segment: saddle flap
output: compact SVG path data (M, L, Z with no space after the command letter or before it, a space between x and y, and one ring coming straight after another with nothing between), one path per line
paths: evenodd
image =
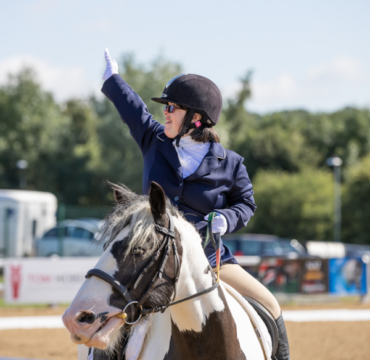
M279 339L279 335L277 326L274 319L268 310L262 305L256 301L250 298L244 297L248 302L254 309L263 321L264 322L271 337L272 347L272 354L275 355L277 350Z

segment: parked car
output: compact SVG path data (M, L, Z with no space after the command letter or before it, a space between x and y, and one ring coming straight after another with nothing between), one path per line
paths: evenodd
M233 255L240 256L280 257L295 258L307 256L307 252L303 246L295 239L283 239L272 235L252 234L230 234L224 236L223 239L224 244L228 246Z
M55 227L46 232L37 242L36 247L37 256L100 256L103 250L103 246L96 241L95 236L101 225L101 221L98 219L80 219L76 220L65 220L61 222Z

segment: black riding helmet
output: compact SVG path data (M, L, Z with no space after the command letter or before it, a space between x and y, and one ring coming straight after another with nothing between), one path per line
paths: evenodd
M217 86L212 81L205 77L193 74L180 74L169 81L166 86L160 98L151 98L153 101L164 104L168 104L169 102L177 104L183 107L187 110L184 123L176 139L177 147L181 137L189 132L191 128L199 127L199 125L191 124L191 122L195 113L199 113L202 115L201 126L206 127L210 127L216 125L218 122L222 107L222 99L221 94Z

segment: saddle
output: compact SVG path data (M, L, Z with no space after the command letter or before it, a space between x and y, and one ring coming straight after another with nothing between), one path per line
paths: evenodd
M254 300L246 297L243 298L248 301L248 302L254 309L263 321L265 324L270 335L272 344L272 352L273 358L276 353L278 347L279 339L278 329L274 319L271 315L269 311L261 304Z

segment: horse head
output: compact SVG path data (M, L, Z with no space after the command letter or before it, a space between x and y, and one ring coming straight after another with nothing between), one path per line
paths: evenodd
M98 275L88 276L63 317L64 324L70 332L72 341L79 344L102 349L113 348L121 336L123 325L136 322L141 316L140 309L154 309L170 303L173 296L180 270L183 250L179 233L175 228L171 238L166 232L170 225L170 218L182 219L181 215L166 199L162 188L157 184L152 182L148 197L135 194L124 187L112 184L116 205L113 211L108 215L100 232L100 241L104 241L104 251L92 272ZM99 277L99 273L107 274L109 280ZM126 314L121 314L124 308ZM162 267L160 275L158 273Z

